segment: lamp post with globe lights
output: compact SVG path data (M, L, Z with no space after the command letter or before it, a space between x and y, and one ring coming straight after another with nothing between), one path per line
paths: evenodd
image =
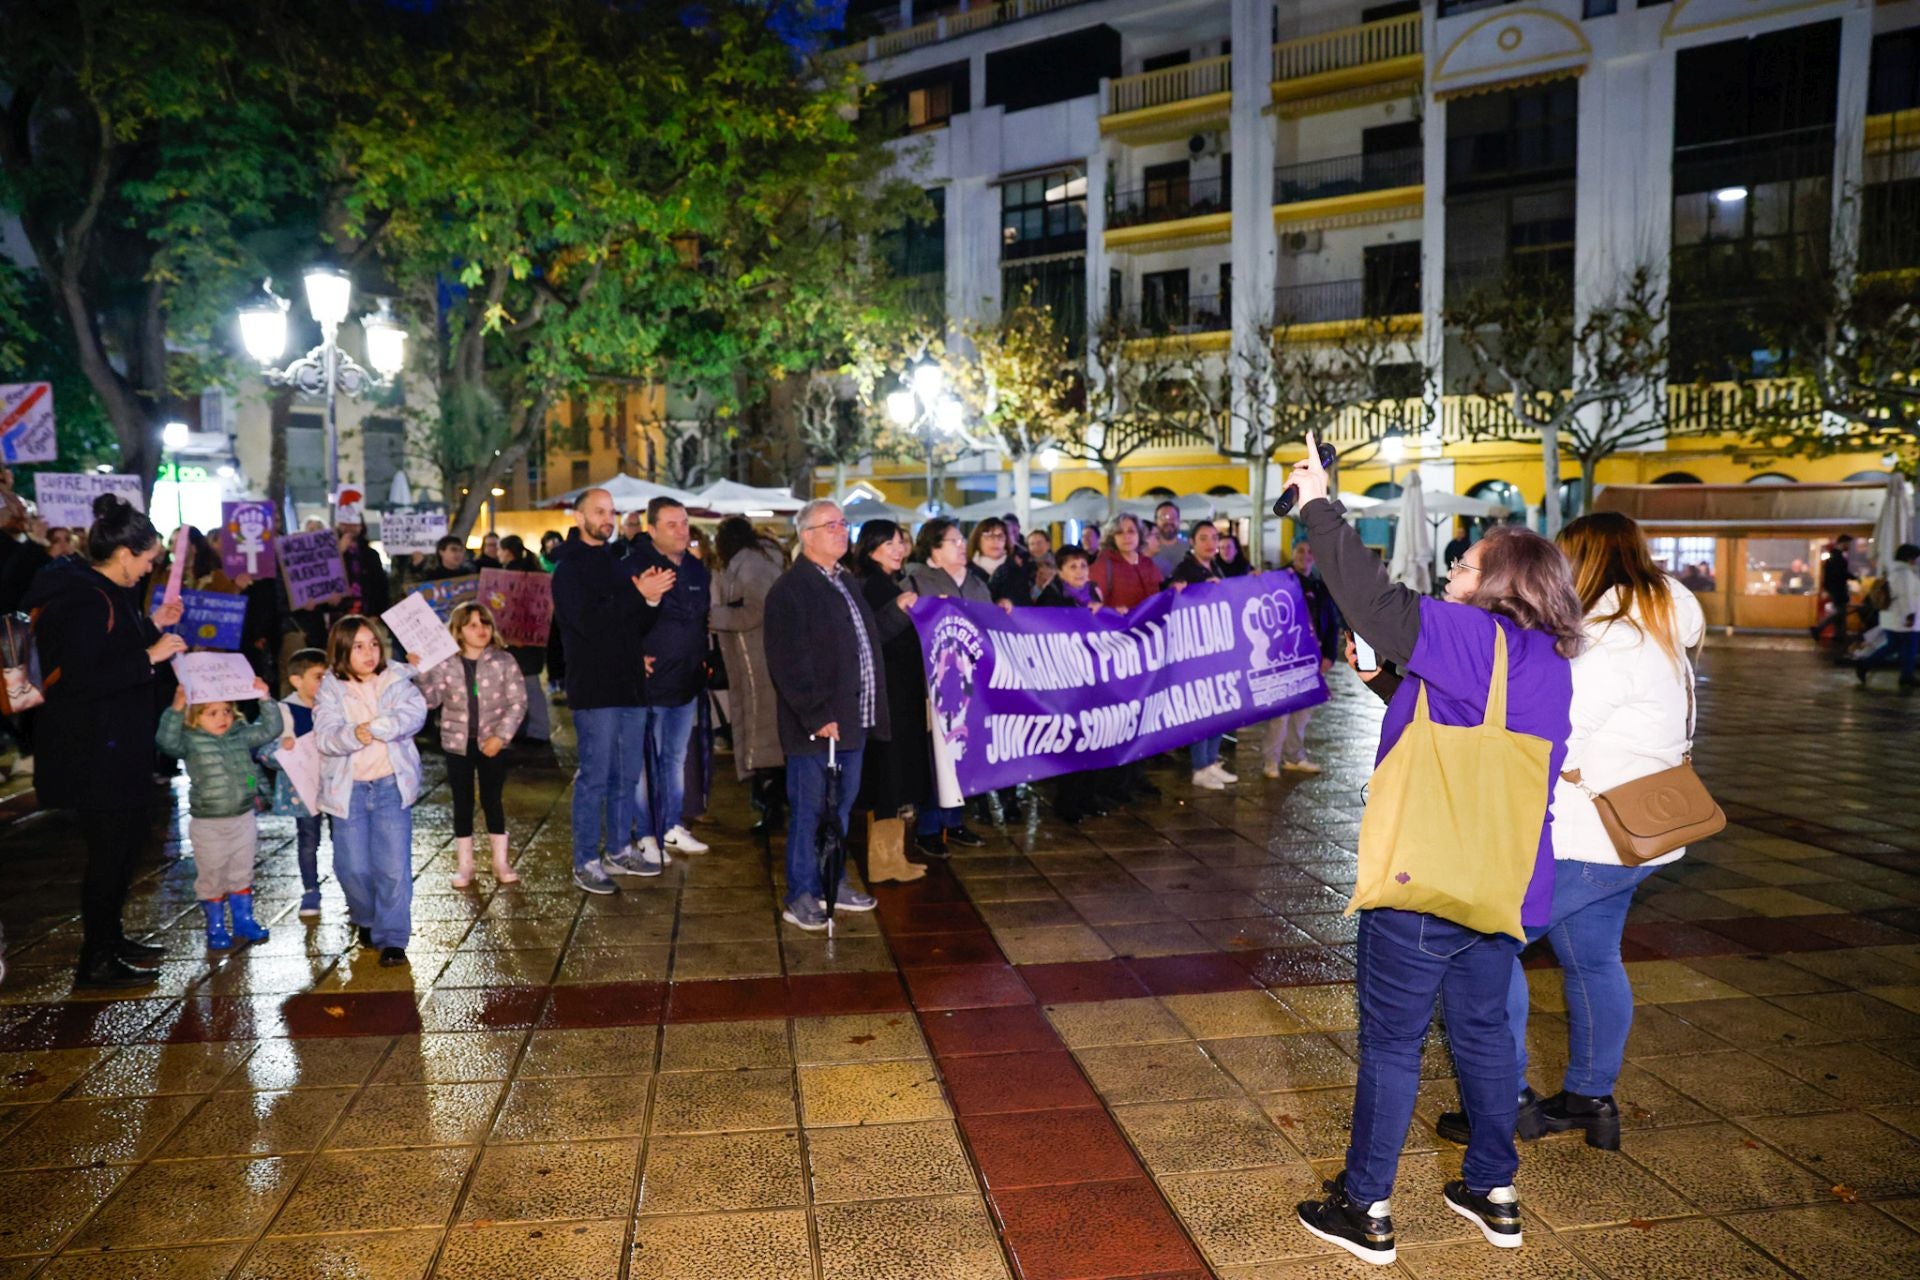
M921 444L926 464L926 497L925 513L929 518L939 513L940 505L935 494L935 470L936 452L943 439L952 438L971 444L965 432L965 408L961 401L945 391L945 372L934 360L926 360L912 368L902 387L888 394L885 404L889 419L899 429L912 431Z
M361 321L370 370L352 359L338 344L339 329L348 316L352 293L351 277L337 267L321 264L308 269L303 278L308 310L322 331L322 343L281 369L272 367L286 353L288 301L274 294L269 280L239 309L238 322L243 347L262 367L262 375L272 386L289 386L308 396L324 396L328 467L327 500L331 506L340 491L339 437L336 402L340 392L354 398L389 385L404 366L406 331L382 298L376 312Z

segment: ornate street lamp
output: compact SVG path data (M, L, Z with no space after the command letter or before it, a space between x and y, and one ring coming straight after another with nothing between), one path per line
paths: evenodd
M263 378L272 386L290 386L306 396L325 396L328 467L327 494L329 505L336 501L340 486L337 397L341 392L356 399L367 391L385 388L404 366L406 331L392 314L387 299L380 300L377 312L361 321L370 370L356 362L338 346L339 329L348 316L352 294L351 277L335 266L320 264L308 269L303 278L308 310L322 331L322 342L302 357L279 369L272 367L286 352L288 302L274 294L267 280L239 310L238 325L243 346L262 367Z
M902 430L912 429L920 442L925 457L927 494L925 510L928 517L938 514L940 505L935 495L935 456L943 436L966 440L965 407L959 399L945 393L944 371L935 361L927 360L913 367L905 380L905 385L887 395L886 408L890 421Z

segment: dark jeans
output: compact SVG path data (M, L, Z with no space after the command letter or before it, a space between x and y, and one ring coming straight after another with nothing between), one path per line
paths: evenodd
M80 965L88 966L112 951L123 938L122 913L137 862L146 848L148 811L143 808L122 810L81 810L76 813L87 852L82 885L83 941Z
M506 830L502 793L508 766L504 752L489 758L472 743L464 756L448 755L446 759L448 781L452 797L454 832L455 838L471 838L473 834L473 810L476 772L479 780L479 797L485 813L489 834L504 834Z
M1880 648L1858 660L1857 666L1862 672L1897 662L1900 668L1901 683L1912 683L1916 678L1916 665L1920 655L1920 631L1899 632L1888 630Z
M821 899L823 895L818 856L817 836L825 808L828 758L823 754L788 755L786 766L789 817L786 853L787 890L785 900L789 906L803 895ZM863 750L837 752L837 762L842 769L837 820L843 836L860 783Z
M321 815L295 818L296 838L296 854L303 890L314 891L319 889L318 853L321 837L323 819Z
M1507 936L1481 934L1435 916L1389 909L1363 911L1358 936L1357 996L1360 1019L1360 1061L1346 1169L1348 1193L1361 1205L1389 1198L1401 1149L1412 1121L1419 1084L1422 1048L1438 997L1441 1001L1472 1136L1461 1167L1467 1187L1482 1193L1511 1183L1519 1165L1514 1140L1518 1090L1514 1042L1507 1015L1508 985L1520 942Z

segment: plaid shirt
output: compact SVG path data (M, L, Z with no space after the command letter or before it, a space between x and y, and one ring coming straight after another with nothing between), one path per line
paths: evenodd
M876 722L876 666L869 636L858 606L845 582L847 574L843 566L837 562L825 567L816 565L845 601L851 618L859 652L861 687L859 704L862 728L872 728Z

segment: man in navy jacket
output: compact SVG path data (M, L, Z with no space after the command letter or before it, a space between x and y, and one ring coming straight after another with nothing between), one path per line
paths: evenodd
M557 552L552 584L554 615L567 654L566 689L576 731L579 761L572 807L574 883L588 893L607 894L617 891L610 874L654 876L663 868L657 855L650 860L626 844L633 825L633 797L644 767L646 678L642 647L661 614L661 601L675 583L672 569L645 565L630 555L628 547L613 540L615 515L612 497L605 489L589 489L576 502L576 528ZM603 818L606 850L602 855Z
M708 846L695 838L682 823L688 746L696 720L697 700L704 692L711 576L699 559L689 553L691 526L687 509L669 497L654 497L647 509L647 533L629 542L629 553L640 566L673 573L673 585L662 598L655 623L646 638L646 764L635 798L638 846L644 858L669 850L692 854L706 853Z

